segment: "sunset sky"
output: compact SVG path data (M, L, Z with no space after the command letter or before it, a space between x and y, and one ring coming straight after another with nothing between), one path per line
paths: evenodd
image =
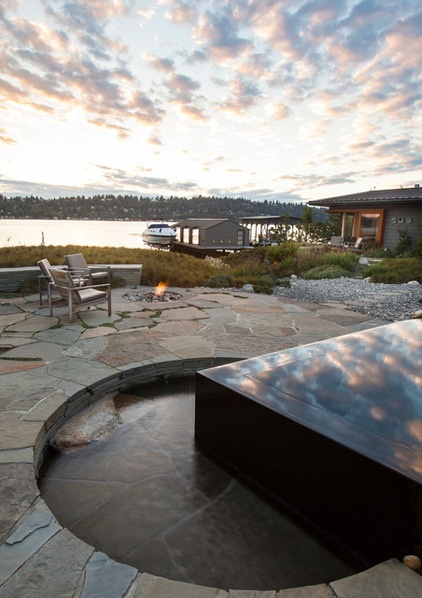
M422 6L420 0L121 0L2 0L0 7L1 32L0 41L0 192L7 196L32 194L48 198L59 196L126 193L151 196L223 195L284 201L303 201L370 190L422 184Z

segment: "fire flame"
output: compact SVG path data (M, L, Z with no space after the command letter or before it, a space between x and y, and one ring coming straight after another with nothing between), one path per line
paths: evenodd
M160 297L163 295L167 288L167 286L165 283L161 282L159 282L154 291L156 296Z

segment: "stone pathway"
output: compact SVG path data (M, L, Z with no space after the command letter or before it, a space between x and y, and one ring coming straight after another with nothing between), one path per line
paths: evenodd
M337 306L296 303L288 298L201 289L171 289L183 294L182 300L165 303L136 303L123 298L126 289L113 289L113 313L110 318L102 308L78 313L70 325L66 308L56 307L51 318L46 306L40 307L37 296L0 300L0 525L0 598L37 597L78 597L205 598L209 597L242 598L368 598L414 598L422 595L422 578L397 561L391 560L363 573L342 580L308 588L276 589L263 592L232 590L226 591L167 580L116 562L87 545L60 526L40 496L35 476L45 445L61 425L79 410L111 391L164 376L188 373L229 360L259 355L385 324Z

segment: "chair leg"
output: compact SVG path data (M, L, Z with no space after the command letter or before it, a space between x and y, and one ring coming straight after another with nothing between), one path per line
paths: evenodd
M48 299L49 305L49 314L51 318L53 315L53 309L52 290L52 285L49 283L47 283L48 287L47 288Z
M108 315L110 318L111 314L111 291L109 287L107 296L108 304Z
M38 281L39 298L40 306L42 306L42 295L43 291L42 286L42 280L39 276Z
M73 311L72 298L72 294L70 290L69 289L68 296L69 314L69 322L72 323L73 321Z

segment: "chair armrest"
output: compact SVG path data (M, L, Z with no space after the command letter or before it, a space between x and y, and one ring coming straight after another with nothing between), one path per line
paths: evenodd
M104 283L102 284L97 284L89 285L77 286L69 287L71 286L56 284L55 286L59 288L66 289L67 289L71 291L78 291L88 289L92 289L97 290L102 287L111 287L110 283Z

